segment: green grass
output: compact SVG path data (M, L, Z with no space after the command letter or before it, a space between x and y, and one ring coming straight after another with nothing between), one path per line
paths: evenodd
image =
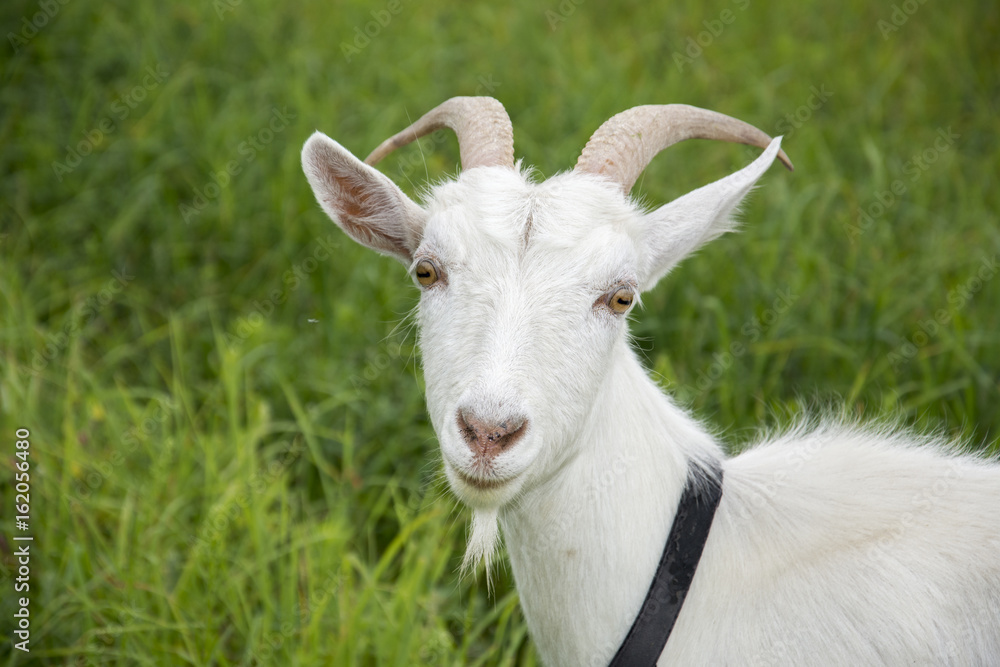
M864 419L898 414L904 423L963 436L994 451L1000 428L1000 279L975 280L983 262L1000 257L998 174L1000 95L996 72L1000 9L995 2L924 3L886 38L893 3L719 2L446 5L442 3L281 3L256 0L158 4L117 0L105 3L68 2L16 51L8 36L0 61L0 447L3 531L0 543L0 659L6 665L533 665L538 663L508 574L500 571L491 596L482 579L457 577L467 518L441 482L412 334L398 324L418 298L400 266L352 244L318 211L299 166L299 147L320 128L360 155L452 94L493 94L507 106L514 123L517 154L547 176L571 166L590 133L610 115L635 104L681 102L718 109L786 137L796 173L773 169L746 207L744 231L714 242L647 295L632 328L661 382L739 449L759 427L785 423L817 403L841 403ZM654 205L746 164L754 150L691 141L654 160L635 191ZM31 430L31 654L10 649L14 604L14 431ZM398 152L380 167L409 192L455 172L458 147L450 140ZM18 34L41 9L37 2L5 2L0 9L2 32ZM343 49L380 11L399 10L348 62ZM940 129L960 135L935 147Z

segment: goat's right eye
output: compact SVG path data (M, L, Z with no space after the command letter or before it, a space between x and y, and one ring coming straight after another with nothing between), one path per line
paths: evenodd
M630 286L626 285L618 288L610 294L608 301L608 306L615 314L622 314L628 311L631 306L634 299L634 289Z
M415 275L419 284L425 287L430 286L439 281L440 273L438 268L434 262L428 259L423 259L418 262L415 268Z

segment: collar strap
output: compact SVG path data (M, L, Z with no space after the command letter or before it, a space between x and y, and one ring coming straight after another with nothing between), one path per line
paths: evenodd
M661 655L684 602L708 537L715 513L721 499L723 474L720 463L714 460L707 471L691 462L686 484L658 566L645 599L634 622L609 667L635 667L654 666Z

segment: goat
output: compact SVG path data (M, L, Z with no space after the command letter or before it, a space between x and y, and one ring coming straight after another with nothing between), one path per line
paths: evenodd
M451 489L473 512L465 565L490 560L502 529L523 612L541 657L547 665L605 665L614 656L644 600L691 468L705 478L715 465L724 471L723 493L694 580L658 665L749 665L1000 664L1000 465L987 458L949 448L937 439L883 426L862 427L830 418L799 426L728 459L711 433L671 400L649 377L628 342L627 318L641 295L702 244L734 228L733 211L776 157L791 167L777 139L726 115L682 105L636 107L610 118L589 140L574 169L538 183L514 158L511 122L501 104L492 98L451 98L376 149L364 162L319 131L306 140L302 156L304 170L320 206L353 240L404 263L421 292L417 321L428 407ZM630 199L631 186L653 157L669 145L690 138L717 139L759 146L764 152L745 168L650 212ZM372 166L391 151L443 126L458 134L462 170L456 178L434 186L419 206Z

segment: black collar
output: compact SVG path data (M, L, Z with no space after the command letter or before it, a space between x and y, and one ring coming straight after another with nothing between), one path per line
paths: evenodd
M706 471L692 463L681 499L657 569L646 597L634 622L609 667L639 667L654 666L665 646L691 584L711 528L714 516L722 495L722 470L718 462L713 461L711 469Z

